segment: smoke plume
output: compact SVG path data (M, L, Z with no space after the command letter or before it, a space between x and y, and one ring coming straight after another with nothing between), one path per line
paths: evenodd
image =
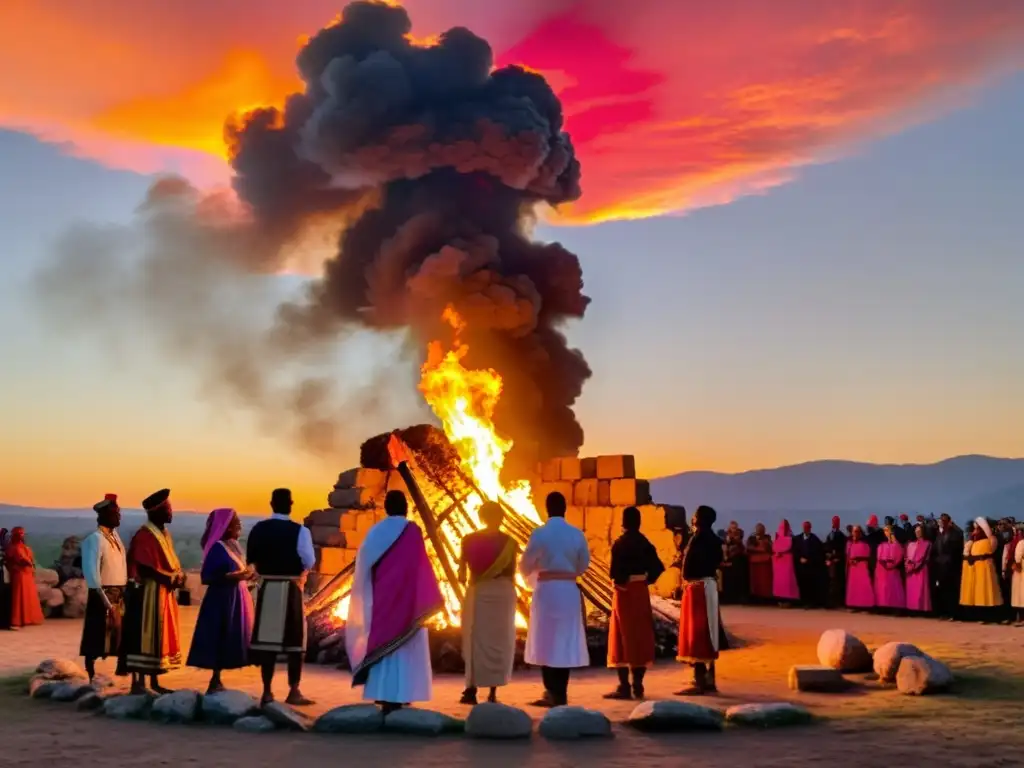
M538 206L564 204L580 197L580 168L562 118L562 107L544 77L516 66L494 69L490 44L464 28L453 28L428 44L415 42L406 10L382 2L359 1L346 6L337 22L313 35L299 53L296 64L306 88L289 97L283 109L263 108L227 122L226 131L240 211L229 198L198 195L185 181L159 180L142 206L132 234L144 255L132 284L118 288L143 300L139 308L163 342L200 364L221 389L276 420L286 411L305 446L323 452L333 450L332 425L345 426L328 375L298 377L283 390L267 383L267 368L317 364L355 330L406 331L406 349L421 359L431 339L450 339L451 331L441 320L444 307L452 306L464 320L468 368L495 368L505 380L494 423L515 445L509 463L515 472L540 458L576 452L584 436L572 410L590 371L581 353L569 348L560 328L566 320L583 317L588 302L577 257L559 245L534 242L527 234ZM40 279L46 297L88 314L101 287L113 303L125 294L110 290L118 275L104 253L128 235L93 229L65 239L57 262ZM269 328L250 323L254 277L284 270L311 231L333 231L339 239L321 274L298 298L279 304Z

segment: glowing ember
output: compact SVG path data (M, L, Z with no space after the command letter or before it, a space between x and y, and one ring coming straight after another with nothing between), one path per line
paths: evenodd
M493 414L502 391L502 379L496 371L467 369L462 364L469 347L460 339L464 321L450 305L441 316L454 330L454 339L447 351L442 341L432 341L428 347L428 357L422 368L419 387L427 402L441 422L444 432L461 459L461 468L474 482L488 500L501 501L529 520L539 524L541 520L532 501L529 481L520 481L509 487L503 486L500 477L505 458L513 443L497 434L493 422ZM446 600L446 623L459 625L459 604L449 585L441 581ZM461 541L454 540L453 528L459 531L459 539L472 531L456 524L441 530L454 552L461 552ZM476 513L484 500L475 492L463 504L475 524L481 525ZM525 616L519 615L516 622L522 627L526 626ZM517 575L519 586L525 589L526 583Z

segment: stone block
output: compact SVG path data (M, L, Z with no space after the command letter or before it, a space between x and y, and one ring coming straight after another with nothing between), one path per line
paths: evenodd
M539 473L541 481L545 483L557 482L561 479L561 462L558 458L545 461L540 464Z
M603 506L608 507L613 506L611 494L611 481L605 480L598 480L598 506Z
M560 479L563 481L575 481L583 479L581 461L579 458L571 457L565 457L560 460L561 464L560 469Z
M339 527L341 531L348 533L356 531L356 522L357 518L355 514L345 514L341 516Z
M675 533L667 528L660 531L656 531L645 533L645 535L655 548L656 551L663 564L667 567L671 565L678 555L678 546L676 542Z
M637 505L641 515L641 532L648 536L653 533L657 533L669 528L666 508L660 505L649 505Z
M634 478L620 478L604 481L610 485L610 504L614 506L628 506L647 505L651 504L650 483L645 480L638 480Z
M408 489L403 479L397 470L388 471L387 478L386 490L391 491L396 490L408 494Z
M679 568L675 567L668 567L651 588L651 592L659 597L668 598L672 598L679 587L681 583L681 572Z
M856 637L842 629L832 629L824 632L820 637L817 648L817 654L820 665L837 669L844 673L859 673L870 672L873 667L873 659L865 644Z
M377 520L375 512L371 510L352 512L355 518L355 533L365 534L376 524Z
M573 489L573 498L571 503L577 506L589 507L599 507L599 492L598 494L599 482L595 479L583 479L576 482Z
M839 671L830 667L804 665L798 665L790 668L788 676L789 689L804 692L820 692L831 693L846 690L849 686L848 682Z
M375 494L382 494L387 485L387 473L381 470L364 468L361 467L347 470L341 473L335 486L336 489L346 489L357 488L373 490Z
M566 521L571 525L582 530L585 528L585 508L575 506L571 506L567 508L565 517Z
M590 550L592 559L602 560L605 564L609 564L611 551L610 545L607 540L596 536L591 537L587 535L588 546Z
M363 488L343 488L334 490L327 496L328 504L333 508L343 508L360 509L371 508L378 504L381 494L381 489L376 490Z
M598 477L597 472L597 459L593 457L580 459L580 473L582 479L595 479Z
M921 695L944 692L950 689L954 682L953 674L945 664L926 655L919 656L905 656L901 659L896 676L897 689L904 695Z
M310 529L314 545L329 547L339 547L343 548L346 546L345 537L345 533L337 530L331 526L312 526Z
M598 456L596 459L597 473L597 477L603 479L635 478L635 458L631 455L615 455L613 456Z
M889 642L879 647L873 654L873 669L883 683L892 683L896 681L896 676L903 658L924 656L925 654L913 644L898 642Z
M342 521L350 510L331 508L327 509L317 510L310 513L305 520L305 525L311 529L316 526L329 527L335 530L341 530L342 526Z
M584 530L588 539L593 538L602 540L606 543L610 543L611 539L611 525L614 512L613 508L601 507L588 507L585 512L585 519Z
M562 481L552 483L543 483L536 486L533 489L534 504L542 519L546 518L545 505L547 496L553 492L560 492L565 498L568 505L574 505L574 491L572 482Z
M341 572L351 561L351 557L348 550L341 547L327 547L319 546L313 548L316 555L316 571L322 574L328 574L332 575Z
M354 531L346 531L346 547L351 550L358 550L366 536L365 531L352 530Z

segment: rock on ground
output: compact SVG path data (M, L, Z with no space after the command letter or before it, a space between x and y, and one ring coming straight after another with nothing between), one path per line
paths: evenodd
M923 656L923 652L912 644L899 642L889 642L875 650L873 662L874 671L882 682L887 683L895 682L896 676L902 659L906 657Z
M798 665L790 668L788 675L788 685L790 689L805 692L834 693L846 690L849 686L849 682L842 675L839 670L830 667L807 665Z
M391 713L385 717L383 726L385 731L415 735L436 736L446 733L459 733L464 731L464 721L435 711L405 707Z
M43 568L36 568L34 574L34 579L36 583L50 587L56 587L59 582L59 575L56 570Z
M832 668L848 674L868 672L872 671L872 656L863 642L853 635L842 629L832 629L824 632L820 637L817 648L817 655L819 663L823 666Z
M806 724L812 722L812 715L807 709L801 706L789 703L766 703L756 704L737 705L727 709L725 716L727 721L737 725L764 728L771 728Z
M248 733L263 733L275 731L276 727L274 722L264 716L248 716L237 719L233 724L233 729Z
M502 703L484 702L473 707L466 720L465 731L468 737L482 739L511 739L530 738L533 728L533 721L529 714L522 710Z
M312 724L312 720L306 715L285 704L274 701L262 707L262 715L280 729L301 732L308 731Z
M131 694L127 695L116 696L105 699L103 703L103 711L106 716L119 720L138 719L145 719L149 715L153 700L149 694Z
M314 723L313 730L321 733L350 734L369 733L381 730L384 724L384 716L378 707L368 704L357 704L337 707L321 715Z
M54 701L63 702L74 702L82 696L93 691L92 687L87 680L70 680L59 683L53 690L49 698Z
M36 670L36 674L42 677L53 680L66 679L87 679L87 674L86 670L74 661L60 658L51 658L43 661L39 664Z
M559 706L549 710L541 720L538 729L539 733L546 738L552 740L573 740L585 738L612 737L611 723L603 713L596 711L574 706Z
M900 662L896 678L896 685L900 693L907 695L921 695L939 693L949 690L953 686L954 679L951 670L943 663L927 655L919 656L904 656Z
M178 690L158 697L152 704L151 717L155 720L165 723L190 723L195 721L200 709L201 698L199 692L192 690Z
M95 711L101 709L104 705L104 697L94 691L79 698L76 703L76 708L81 711Z
M87 584L83 578L72 578L65 582L60 588L64 596L64 602L62 612L62 616L66 618L84 618L88 591Z
M681 701L646 701L636 706L627 719L626 724L638 730L649 732L675 732L721 730L724 719L722 713L717 710L694 703Z
M201 700L201 710L203 719L214 724L230 725L241 718L256 714L259 708L256 700L246 692L235 690L226 690L204 696Z

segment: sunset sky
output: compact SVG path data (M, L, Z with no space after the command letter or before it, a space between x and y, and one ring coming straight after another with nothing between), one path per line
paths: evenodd
M513 4L471 0L408 0L417 39L463 24L490 41L499 65L521 63L546 75L561 99L583 169L583 198L540 223L536 236L562 242L580 256L591 304L584 322L567 330L594 370L576 410L586 432L585 454L632 452L646 477L693 469L735 471L826 458L925 463L965 452L1024 457L1024 216L1024 4L1017 0L851 0L832 3L819 0L524 0ZM358 388L368 368L392 365L395 381L373 411L355 407L339 415L349 446L335 457L314 457L241 405L212 393L190 367L132 323L112 335L81 333L52 321L38 299L36 279L63 233L76 221L126 227L157 172L175 172L208 189L230 181L221 132L225 118L258 105L278 105L301 85L293 63L301 39L331 21L343 4L321 0L183 0L173 3L151 0L9 0L0 7L0 97L0 503L81 508L114 491L131 507L158 487L170 486L180 508L264 511L271 487L290 484L304 509L320 507L338 472L358 462L357 445L371 434L424 419L409 365L365 333L345 343L336 368L337 389ZM278 298L300 292L305 277L293 274L265 277L264 292Z

